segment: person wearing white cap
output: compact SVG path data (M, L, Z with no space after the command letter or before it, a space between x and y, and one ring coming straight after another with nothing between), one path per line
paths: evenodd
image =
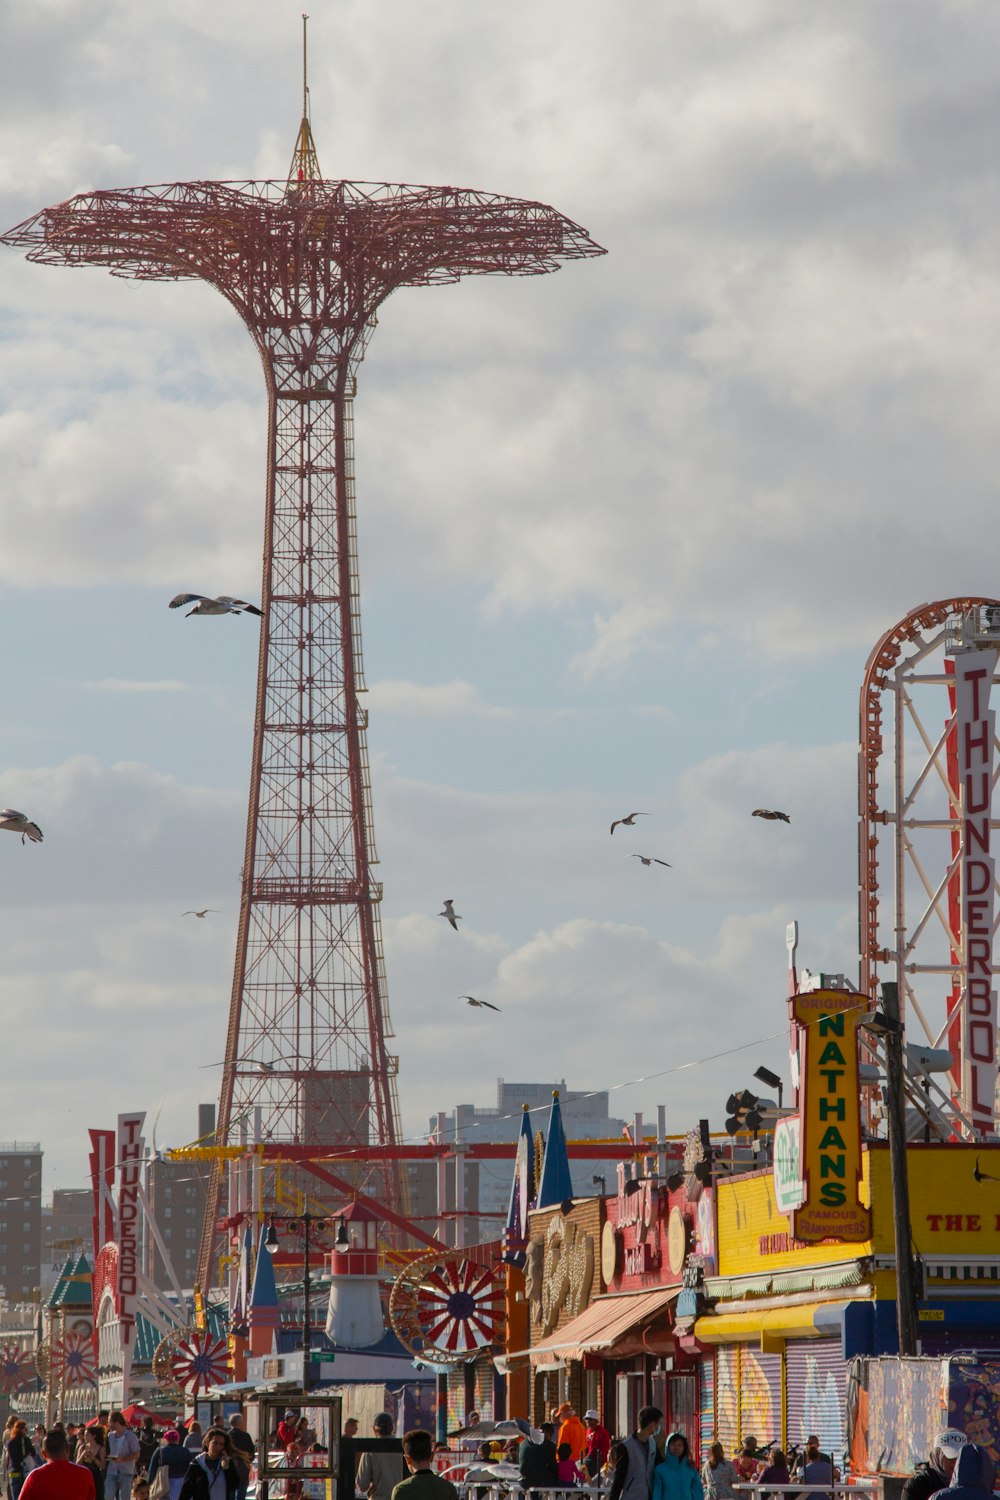
M599 1412L592 1408L585 1411L583 1420L586 1430L586 1437L584 1441L582 1461L591 1480L595 1480L599 1475L603 1466L607 1459L610 1446L610 1435L600 1422Z
M958 1430L949 1428L938 1433L931 1449L928 1462L917 1465L912 1475L907 1479L902 1491L902 1500L923 1500L950 1485L958 1455L967 1442L965 1434Z

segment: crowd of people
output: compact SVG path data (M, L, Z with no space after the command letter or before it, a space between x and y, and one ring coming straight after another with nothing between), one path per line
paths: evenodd
M57 1422L48 1430L39 1423L29 1435L25 1421L12 1415L6 1425L0 1457L0 1490L5 1500L245 1500L256 1449L240 1415L234 1413L226 1427L214 1426L204 1431L197 1420L162 1431L148 1417L140 1427L131 1427L120 1411L106 1411L85 1425Z
M834 1500L824 1487L839 1484L842 1474L815 1434L809 1436L801 1452L793 1448L786 1452L771 1444L763 1448L750 1436L730 1459L720 1441L712 1443L699 1473L683 1431L665 1432L662 1411L650 1405L639 1410L635 1429L626 1439L612 1439L595 1410L585 1411L582 1423L568 1404L562 1407L535 1433L517 1444L517 1460L521 1489L534 1500L546 1489L581 1486L606 1492L607 1500L744 1500L739 1486L755 1485L762 1500ZM927 1462L919 1464L902 1488L902 1500L927 1500L938 1491L948 1489L948 1500L981 1500L994 1489L995 1465L988 1449L968 1441L960 1430L946 1429L937 1435Z

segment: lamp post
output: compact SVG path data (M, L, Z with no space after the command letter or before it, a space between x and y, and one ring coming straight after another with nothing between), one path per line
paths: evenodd
M268 1228L264 1241L264 1248L273 1256L280 1248L275 1223L282 1222L289 1226L302 1225L304 1266L302 1337L303 1365L302 1387L307 1393L310 1387L311 1319L311 1302L310 1233L312 1226L325 1227L330 1221L330 1216L312 1214L307 1210L299 1214L289 1215L269 1214ZM347 1244L347 1232L342 1215L339 1220L335 1244L339 1247Z

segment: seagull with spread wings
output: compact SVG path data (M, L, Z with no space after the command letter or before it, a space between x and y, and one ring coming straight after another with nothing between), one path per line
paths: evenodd
M634 819L638 816L646 816L649 814L642 812L633 812L619 819L614 820L611 825L610 831L613 836L616 826L621 826L634 827Z
M42 832L36 823L28 819L27 815L10 808L0 809L0 830L8 831L21 834L22 845L27 840L40 843L44 840Z
M791 822L790 816L781 811L761 808L753 810L751 816L760 818L771 821L779 820L787 823Z
M632 853L629 857L638 858L645 867L649 867L654 863L669 868L673 868L669 863L655 857L649 857L636 853Z
M453 907L453 898L446 898L443 904L444 908L438 915L446 918L454 930L458 931L458 922L463 919L460 915L455 913Z
M208 913L218 914L217 909L204 909L200 910L190 910L180 915L185 916L190 915L200 919L204 919Z
M469 995L463 995L458 998L464 999L470 1006L477 1008L488 1008L499 1013L500 1008L490 1002L485 1001Z
M219 596L212 598L192 593L180 593L169 602L169 608L174 609L193 602L195 607L187 612L187 616L196 615L214 615L237 614L247 612L258 616L262 616L262 611L254 605L246 601L229 596Z

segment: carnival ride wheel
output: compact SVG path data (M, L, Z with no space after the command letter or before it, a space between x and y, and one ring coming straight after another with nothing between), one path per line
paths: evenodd
M178 1329L166 1336L156 1350L153 1360L153 1374L162 1388L173 1393L196 1397L212 1386L222 1383L228 1374L228 1341L211 1333L190 1329Z
M406 1348L415 1355L432 1358L436 1362L463 1362L469 1355L496 1342L502 1327L504 1289L497 1267L491 1261L476 1259L473 1254L443 1258L431 1252L413 1261L397 1277L390 1296L389 1311L393 1329Z
M0 1391L11 1394L30 1383L37 1376L32 1352L15 1344L0 1345Z
M93 1335L69 1332L54 1340L47 1350L48 1380L50 1387L61 1384L68 1388L97 1385L97 1363Z

